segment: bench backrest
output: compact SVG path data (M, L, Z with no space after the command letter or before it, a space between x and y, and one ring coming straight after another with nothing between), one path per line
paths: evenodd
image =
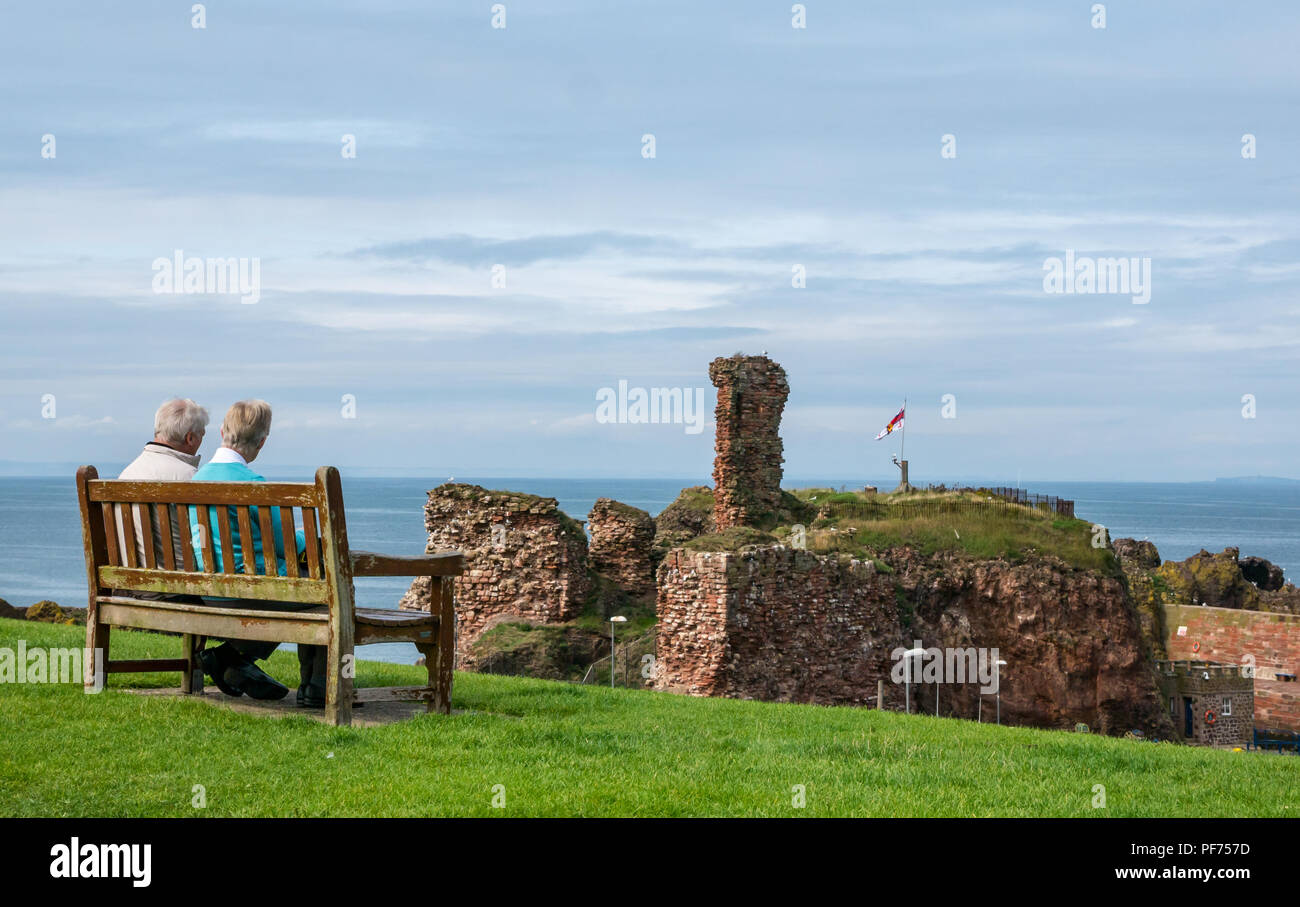
M111 594L112 590L226 597L351 607L351 570L340 480L335 467L318 468L314 483L100 480L94 466L83 466L76 472L90 596ZM271 540L279 535L284 541L286 576L280 576ZM300 566L294 555L296 526L300 526L306 538L305 565ZM237 571L232 540L237 535L244 554L241 573ZM258 573L253 540L261 536L263 569ZM195 556L190 504L197 519L199 559ZM142 521L143 550L135 544L135 520ZM180 551L176 550L172 528L179 529Z

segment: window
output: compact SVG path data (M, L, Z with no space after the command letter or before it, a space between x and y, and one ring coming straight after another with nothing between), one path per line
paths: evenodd
M1231 709L1232 701L1230 697L1224 697L1222 700L1221 714L1226 717L1231 715Z

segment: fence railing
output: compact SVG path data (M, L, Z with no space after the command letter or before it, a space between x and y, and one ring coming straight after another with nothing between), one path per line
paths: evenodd
M1000 486L991 488L965 488L956 490L990 494L994 497L1017 504L1033 507L1037 509L1046 509L1060 516L1073 518L1075 514L1075 502L1055 496L1030 493L1023 489Z
M653 678L653 671L648 678L643 675L644 657L655 653L656 630L652 629L639 637L617 643L613 668L615 676L615 685L623 687L640 688L648 688ZM597 685L608 685L610 680L611 656L606 656L592 663L583 677L582 684Z

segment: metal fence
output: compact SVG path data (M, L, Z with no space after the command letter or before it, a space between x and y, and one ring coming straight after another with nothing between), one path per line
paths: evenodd
M649 688L653 680L653 658L655 651L656 629L652 629L639 637L625 641L618 640L614 665L615 685L622 687ZM581 682L590 685L610 685L610 656L605 656L590 665ZM645 656L651 656L648 671Z
M1023 489L1007 487L995 487L993 488L969 488L957 490L989 494L994 497L1013 503L1032 507L1038 509L1045 509L1062 517L1075 518L1075 502L1055 496L1029 493Z

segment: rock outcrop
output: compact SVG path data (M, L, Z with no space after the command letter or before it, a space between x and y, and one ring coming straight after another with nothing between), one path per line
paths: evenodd
M1137 610L1143 644L1156 660L1165 659L1167 630L1165 603L1167 588L1163 580L1157 578L1153 571L1162 564L1159 553L1154 543L1128 538L1114 540L1113 547L1120 565L1125 575L1131 598Z
M1131 538L1115 539L1112 547L1117 557L1126 564L1131 564L1136 567L1147 569L1153 569L1160 566L1161 560L1155 544L1147 540L1138 540Z
M1239 564L1243 577L1262 591L1278 591L1284 588L1283 569L1265 559L1254 555L1239 559Z
M4 600L0 598L0 618L22 620L26 618L25 610L14 607Z
M1238 561L1238 548L1225 548L1221 553L1213 554L1203 549L1182 562L1165 561L1156 573L1165 583L1174 599L1178 601L1220 607L1259 610L1258 589L1243 577Z
M1166 601L1236 609L1300 613L1300 592L1293 583L1284 583L1281 569L1264 559L1251 557L1240 559L1238 548L1230 547L1214 555L1204 549L1183 561L1165 561L1153 574L1153 581L1162 587Z
M49 600L43 600L32 605L26 610L25 619L29 621L71 625L85 625L86 615L85 609L77 608L64 608Z

